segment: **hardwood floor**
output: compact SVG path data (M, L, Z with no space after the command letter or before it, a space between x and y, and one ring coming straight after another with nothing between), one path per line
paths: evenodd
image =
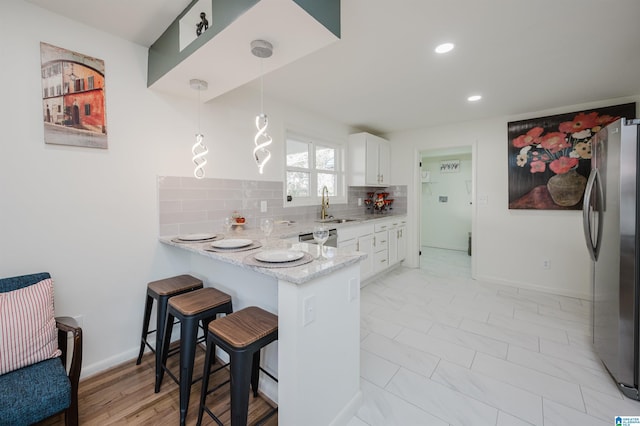
M179 389L177 384L165 374L160 393L154 393L154 355L150 352L145 354L139 367L132 360L100 374L81 380L79 387L79 420L81 425L120 425L124 424L145 425L179 425ZM228 384L207 397L207 404L225 425L230 424L229 399L229 386ZM253 425L271 409L270 402L260 396L256 398L250 397L249 414L249 424ZM192 388L187 417L187 425L195 425L198 413L201 385L199 380ZM197 349L193 375L197 378L202 374L204 359L204 351ZM223 369L210 377L210 387L228 379L228 369ZM40 426L64 426L64 416L60 415L37 424ZM174 356L169 359L169 368L177 374L179 356ZM279 423L277 413L262 424L269 426L275 426ZM216 425L214 421L205 414L202 425Z

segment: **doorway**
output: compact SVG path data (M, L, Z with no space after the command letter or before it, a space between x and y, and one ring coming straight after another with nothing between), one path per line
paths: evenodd
M473 153L472 146L420 151L420 174L419 191L420 195L419 210L420 246L422 254L420 264L422 268L435 260L429 258L434 253L445 253L450 252L451 256L471 265L472 247L472 237L473 211L472 207L473 191Z

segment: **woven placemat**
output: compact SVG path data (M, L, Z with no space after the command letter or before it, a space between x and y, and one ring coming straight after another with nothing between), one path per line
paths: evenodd
M208 251L220 253L229 253L246 251L251 250L262 247L262 244L258 241L254 240L250 245L242 247L236 248L231 248L227 249L223 248L218 248L210 246L203 250Z
M248 265L261 267L268 268L288 268L303 265L312 262L315 258L310 254L305 252L302 258L298 259L294 261L284 262L265 262L255 259L255 254L251 254L247 256L243 259L243 263Z

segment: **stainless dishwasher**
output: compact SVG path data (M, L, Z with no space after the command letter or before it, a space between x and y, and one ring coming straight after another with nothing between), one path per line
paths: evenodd
M338 236L337 229L329 229L329 236L327 240L324 244L324 246L333 247L337 247ZM313 233L308 233L304 234L299 234L299 241L312 244L317 244L313 237Z

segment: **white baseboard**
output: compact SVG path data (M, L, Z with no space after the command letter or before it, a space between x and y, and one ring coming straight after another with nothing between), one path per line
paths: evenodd
M536 285L528 283L502 279L494 277L478 275L474 279L507 286L512 287L534 290L559 296L563 296L580 299L588 301L592 301L592 294L578 291L573 291L564 289L560 289L556 287L549 287L541 285Z

